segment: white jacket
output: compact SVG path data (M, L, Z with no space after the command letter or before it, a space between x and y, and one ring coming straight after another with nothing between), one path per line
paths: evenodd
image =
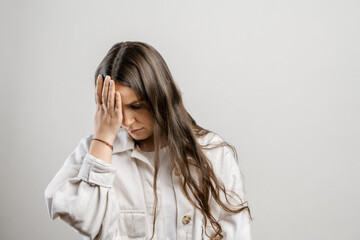
M116 239L150 239L152 231L153 215L152 215L154 199L153 188L153 179L154 169L150 162L135 145L134 141L125 130L121 129L114 142L112 157L112 165L94 157L88 153L91 141L92 135L82 138L75 150L68 156L60 170L56 174L45 190L45 198L49 214L52 219L59 217L80 233L84 239L97 239L101 240ZM174 168L172 176L177 207L177 230L176 234L178 240L197 240L208 239L204 232L204 220L200 212L194 208L183 194L180 187L179 176ZM228 147L221 147L203 151L210 160L217 176L224 184L226 189L233 190L244 200L243 186L239 169L233 155ZM225 240L251 240L249 219L244 210L239 214L231 214L221 209L218 205L214 204L212 210L214 217L220 222ZM164 210L161 204L161 195L160 188L158 188L158 215L156 220L154 240L166 240L166 235ZM218 143L223 140L213 132L198 140L200 144L213 143ZM207 229L208 235L213 232L210 222L208 220Z

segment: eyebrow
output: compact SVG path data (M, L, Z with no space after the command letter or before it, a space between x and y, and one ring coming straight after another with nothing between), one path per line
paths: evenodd
M138 100L134 101L130 103L125 105L125 106L129 106L133 104L139 103L145 101L143 100Z

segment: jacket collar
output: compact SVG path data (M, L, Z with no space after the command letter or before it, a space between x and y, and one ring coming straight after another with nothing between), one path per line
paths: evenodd
M130 156L134 158L136 158L148 165L153 169L153 167L148 159L140 149L135 143L135 140L129 135L125 129L121 128L116 137L113 144L113 152L112 154L124 152L130 150L131 150ZM161 149L159 154L161 154L168 150L168 146L164 147L166 148Z
M113 146L113 152L112 154L124 152L130 150L131 150L130 156L139 160L145 163L146 164L154 171L153 167L148 159L140 149L135 143L135 141L127 132L127 131L122 128L121 128L116 137Z
M129 135L125 129L121 128L117 135L113 144L113 153L117 153L122 152L129 150L133 150L135 147L135 142L133 138Z
M123 152L129 150L137 150L139 149L135 146L135 142L134 140L128 133L124 128L120 128L120 129L115 139L113 146L113 153ZM212 133L211 134L207 134L205 137L197 139L201 145L211 144L209 143L212 141L220 141L216 138L219 138L216 134ZM220 140L222 140L221 137Z

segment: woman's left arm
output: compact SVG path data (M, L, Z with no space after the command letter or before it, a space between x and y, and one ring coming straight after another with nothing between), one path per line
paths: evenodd
M237 214L230 213L223 210L222 211L219 217L219 223L223 229L222 234L224 235L224 239L232 239L247 240L251 240L250 222L249 215L246 208L243 211ZM238 202L238 198L228 190L235 192L241 199L244 203L244 187L239 167L230 149L226 147L224 153L224 157L222 160L223 165L221 168L222 173L221 174L225 187L228 193L233 196L236 201L232 201L232 198L228 198L230 202Z

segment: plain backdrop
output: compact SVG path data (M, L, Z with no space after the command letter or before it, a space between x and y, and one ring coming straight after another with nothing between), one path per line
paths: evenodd
M66 158L75 148L82 137L92 133L95 104L94 71L113 43L129 40L144 41L155 47L164 57L183 95L185 106L200 125L217 133L237 148L241 170L245 179L245 194L254 218L251 224L253 240L320 240L360 240L360 13L360 2L347 0L336 1L314 0L290 1L286 0L224 1L137 1L65 1L34 0L30 1L0 0L1 36L0 40L1 96L1 176L0 239L81 239L75 231L59 219L52 221L47 213L44 197L44 190Z

